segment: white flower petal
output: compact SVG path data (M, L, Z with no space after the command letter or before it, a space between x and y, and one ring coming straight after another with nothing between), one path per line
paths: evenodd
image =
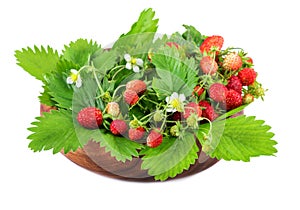
M79 88L82 86L82 81L80 76L78 74L78 77L76 83L76 87Z
M170 96L167 96L169 97L165 97L167 98L165 99L167 103L170 103Z
M73 84L73 81L71 77L68 77L66 80L67 84Z
M143 67L143 60L139 58L136 59L136 64L141 67Z
M76 74L77 76L78 72L78 71L74 69L72 69L69 71L73 74Z
M170 97L170 101L171 101L178 98L179 97L178 93L174 92L173 92Z
M133 65L133 71L137 73L141 71L140 70L138 66L137 65Z
M129 54L125 54L124 57L124 59L128 62L132 61L131 60L131 56Z
M132 67L131 63L127 63L125 67L126 69L131 70L132 68Z
M184 94L180 94L179 96L179 100L182 102L186 100L186 98Z
M177 110L171 107L169 107L165 110L168 112L176 112Z

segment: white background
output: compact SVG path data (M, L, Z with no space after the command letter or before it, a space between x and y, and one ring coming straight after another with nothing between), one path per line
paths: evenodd
M299 209L299 148L299 110L298 106L299 56L299 8L296 0L274 1L235 1L231 0L197 1L186 0L182 1L147 0L73 1L54 0L50 1L12 0L0 2L0 86L1 100L0 118L1 122L0 155L1 167L0 178L0 209L155 209L220 209L245 210L252 209ZM259 79L269 90L264 102L257 102L247 109L247 114L256 116L272 126L272 131L276 134L274 138L278 141L276 157L253 158L250 163L221 161L213 167L199 174L183 179L161 183L139 183L119 181L96 175L77 166L60 155L53 156L51 152L34 153L27 148L28 142L26 138L29 133L26 129L39 113L39 103L37 98L41 89L41 84L15 64L14 51L29 46L49 45L61 51L63 45L82 37L94 40L105 45L111 43L122 33L127 32L142 10L149 7L153 7L160 19L159 26L159 33L171 33L175 31L183 31L182 24L194 25L206 35L218 34L225 38L225 46L238 46L244 48L255 61L255 70L259 72Z

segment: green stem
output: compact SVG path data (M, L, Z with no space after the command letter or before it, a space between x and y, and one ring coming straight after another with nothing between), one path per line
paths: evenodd
M113 101L114 99L116 94L119 89L126 86L127 85L121 85L117 87L114 92L112 98Z
M92 68L93 74L94 76L98 87L100 91L100 95L103 95L104 93L104 91L101 86L96 74L95 69L94 67L93 70Z
M122 71L125 67L124 65L121 66L116 66L119 68L120 67L122 67L117 71L116 71L112 77L112 79L110 80L114 81L114 79L118 73ZM111 70L112 71L116 69L118 69L116 67Z

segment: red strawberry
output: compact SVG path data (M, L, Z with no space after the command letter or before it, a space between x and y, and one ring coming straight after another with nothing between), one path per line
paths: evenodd
M231 110L238 107L242 105L243 100L241 94L234 90L231 89L227 91L226 98L226 108L227 110Z
M225 101L227 89L223 84L219 83L216 83L212 84L209 88L209 92L208 90L210 98L217 102L220 102Z
M115 102L109 102L106 107L106 112L111 115L111 116L116 117L120 114L120 111L119 104Z
M200 66L204 74L208 74L212 75L216 73L218 69L218 65L216 61L209 56L205 56L201 59L200 64Z
M224 40L223 37L214 35L214 36L207 37L203 42L200 47L200 50L203 54L204 52L204 51L208 52L212 52L211 51L213 47L217 48L219 50L222 48Z
M186 119L192 114L194 113L197 114L198 117L201 117L202 113L202 111L200 107L197 103L193 102L188 103L186 106L185 105L183 117Z
M242 93L242 84L239 78L238 77L233 75L234 76L231 76L228 80L228 84L225 86L229 89L232 89L238 92L238 93Z
M253 59L251 57L247 57L247 58L246 62L250 64L253 64Z
M225 70L228 70L233 71L237 70L241 68L243 63L242 64L242 59L236 52L232 52L234 53L231 53L227 55L226 56L223 61L222 66Z
M125 133L126 132L128 128L126 122L124 120L120 120L116 119L118 120L113 120L110 125L110 131L115 135L121 135Z
M254 70L255 69L249 68L245 68L240 71L239 70L238 76L241 81L243 86L247 86L252 85L255 81L257 74Z
M143 94L145 92L147 88L147 86L145 82L141 80L133 80L129 82L126 85L126 89L128 90L132 90L134 91L139 95Z
M161 133L160 133L156 130L151 130L148 136L146 142L147 140L147 146L148 146L152 148L158 147L162 142L163 141L163 137Z
M214 109L209 102L205 101L200 101L199 104L200 107L203 108L202 111L202 116L210 120L211 121L212 121L218 117L218 115L219 114L215 113Z
M193 91L193 95L198 96L202 95L203 91L204 93L204 88L203 88L198 85L196 86L195 86Z
M140 126L136 128L130 128L129 131L129 139L133 140L134 141L142 139L145 133L145 129L142 127Z
M180 121L181 119L181 113L177 111L173 113L171 117L172 117L172 120L176 121Z
M139 98L138 94L134 91L129 89L127 89L123 94L124 99L126 103L130 105L134 105L138 102Z
M167 42L166 45L170 47L171 47L175 46L178 50L179 49L179 45L175 42Z
M102 124L103 120L103 118L101 110L97 108L93 107L86 107L79 111L78 115L77 116L77 120L80 125L88 129L96 129Z

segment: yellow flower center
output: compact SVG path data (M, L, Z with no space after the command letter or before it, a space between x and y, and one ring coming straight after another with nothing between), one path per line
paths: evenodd
M76 82L78 78L78 74L71 74L71 80L74 82Z
M131 60L131 64L134 65L136 65L136 61L137 62L135 58L132 58Z
M182 109L182 105L180 100L178 99L180 98L176 98L172 100L170 104L172 104L170 105L178 111L184 111Z

